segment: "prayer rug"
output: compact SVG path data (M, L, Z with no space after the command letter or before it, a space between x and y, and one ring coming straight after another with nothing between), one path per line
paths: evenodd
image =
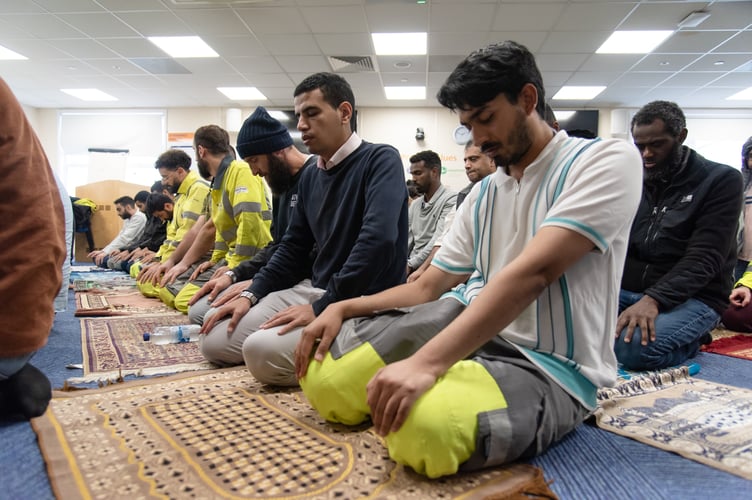
M184 316L179 312L170 308L158 299L143 296L139 290L134 288L128 288L120 290L93 289L86 292L76 292L75 296L76 308L74 315L78 317L99 316L128 316L162 314Z
M601 389L598 394L599 406L595 414L597 425L604 429L745 478L752 479L752 391L690 378L687 367L628 379L613 388Z
M743 359L752 360L752 334L742 334L730 330L720 329L715 329L712 333L713 340L711 344L701 346L701 351L734 357Z
M32 420L56 498L235 498L239 499L398 498L555 498L540 469L526 463L430 480L390 461L382 438L366 427L352 428L328 424L319 417L297 389L274 390L255 381L243 367L202 373L149 379L76 392L55 393L45 415Z
M81 335L84 376L69 379L68 383L105 382L115 380L122 376L129 375L141 376L174 373L183 371L211 369L216 367L207 361L200 352L198 342L158 345L143 340L143 333L153 331L155 326L187 324L188 320L186 315L161 315L81 319Z

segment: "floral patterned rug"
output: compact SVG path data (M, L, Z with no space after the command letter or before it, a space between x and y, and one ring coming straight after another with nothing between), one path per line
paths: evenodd
M68 379L69 384L112 381L126 375L135 375L139 376L176 373L184 371L211 369L216 367L206 361L199 349L197 342L177 344L156 345L143 340L143 333L152 331L156 326L185 324L188 320L186 316L181 314L159 314L100 318L81 318L81 336L84 376Z
M57 498L166 498L311 499L392 498L396 499L457 498L556 498L538 467L522 464L430 480L390 461L382 439L367 427L351 428L325 423L296 390L277 390L257 383L243 367L151 379L74 392L55 393L46 415L32 420Z
M595 414L597 425L601 428L680 455L696 461L748 479L752 479L752 391L691 378L686 367L628 379L615 387L599 390L599 407Z

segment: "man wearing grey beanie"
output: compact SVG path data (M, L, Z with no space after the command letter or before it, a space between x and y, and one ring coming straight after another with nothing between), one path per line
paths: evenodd
M210 308L220 306L235 298L250 285L253 277L267 263L278 247L281 240L287 229L291 215L297 201L298 182L303 171L311 165L315 165L317 157L304 154L293 145L293 141L287 129L278 121L270 115L264 107L260 106L245 121L239 132L236 149L240 157L248 164L255 175L264 177L272 192L273 198L273 212L271 230L273 240L251 259L241 263L236 267L205 283L189 302L189 316L192 322L203 325L204 317Z

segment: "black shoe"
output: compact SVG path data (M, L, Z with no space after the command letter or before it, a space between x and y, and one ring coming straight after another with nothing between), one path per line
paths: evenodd
M8 379L0 382L0 420L30 419L44 414L51 398L51 384L45 375L35 367L27 363L24 367Z
M702 345L707 345L711 344L713 340L712 336L710 332L706 332L701 336L699 341L701 346Z

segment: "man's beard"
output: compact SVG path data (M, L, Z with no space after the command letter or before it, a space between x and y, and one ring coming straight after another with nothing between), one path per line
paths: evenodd
M518 163L529 150L532 145L532 142L528 128L526 125L524 112L518 110L513 131L509 137L506 145L508 150L506 154L499 152L494 156L494 161L497 166L502 166L507 167Z
M197 158L196 161L199 173L203 179L208 180L211 178L211 174L208 167L208 164L202 160Z
M128 212L124 212L121 214L118 215L124 220L127 220L131 218L131 214L127 213Z
M651 185L664 184L668 182L676 171L681 160L682 150L682 144L678 141L676 141L668 158L661 164L649 169L644 169L644 182Z
M176 183L174 184L170 184L166 186L169 193L171 193L173 196L178 194L179 186L180 188L180 183Z
M293 177L288 166L281 160L268 153L267 158L269 171L266 177L266 181L273 194L278 196L286 192L291 186Z

